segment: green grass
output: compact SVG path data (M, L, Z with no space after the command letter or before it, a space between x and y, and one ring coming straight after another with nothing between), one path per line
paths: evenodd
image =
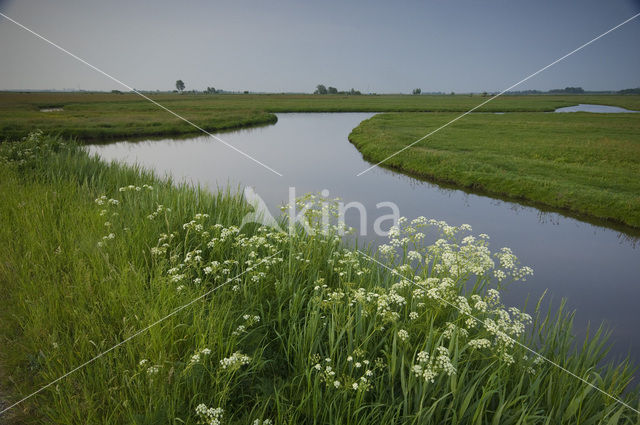
M504 115L486 114L471 114L388 160L383 165L415 175L486 193L569 211L585 216L603 219L640 228L640 114L599 114L579 113L555 114L513 113ZM451 114L380 114L362 123L348 136L366 159L374 163L379 162L455 117Z
M526 273L506 250L491 256L484 238L462 240L469 230L421 220L403 224L396 235L400 251L378 258L404 277L415 279L439 295L434 298L413 290L417 288L344 245L336 234L283 234L257 227L235 228L249 208L236 193L209 193L194 187L173 185L143 170L100 162L72 144L35 134L22 142L0 144L0 287L4 297L0 317L0 365L3 394L16 401L231 278L243 275L14 408L11 420L29 423L83 424L87 423L198 424L197 405L224 408L223 424L244 424L267 418L278 424L444 424L607 424L638 423L639 416L547 362L538 363L530 352L508 343L507 334L638 409L638 393L628 387L634 371L627 362L605 365L606 335L601 329L576 348L571 331L572 315L560 309L554 314L534 310L532 324L519 311L509 310L498 301L496 287L491 261L515 279ZM471 310L481 321L492 320L497 330L475 324L442 299ZM238 351L250 357L249 363L224 369L219 362ZM445 242L429 247L420 241L422 232L444 233ZM414 365L434 373L433 383L415 374ZM492 345L487 348L473 348L482 337ZM420 350L432 356L428 363L417 359ZM425 267L417 266L417 255L428 259ZM201 359L189 364L196 352Z
M141 98L124 100L126 96L110 95L16 95L9 95L0 93L0 137L10 139L20 138L29 133L29 126L65 137L74 137L86 141L103 141L126 137L167 136L189 134L200 131L184 121ZM243 127L271 124L277 121L276 116L248 105L243 108L221 108L211 109L205 104L187 104L175 109L169 101L169 108L208 131L217 131ZM62 107L64 111L40 112L41 108L51 106Z
M75 93L5 93L0 93L0 140L24 137L36 127L49 133L75 137L90 141L132 137L192 134L198 131L186 123L135 94ZM488 99L477 95L426 95L422 96L396 95L366 96L318 95L196 95L161 94L148 96L210 132L234 128L274 123L276 119L274 112L376 112L395 111L464 112ZM552 111L557 108L582 103L593 103L626 107L630 109L640 110L640 96L594 95L532 95L528 96L503 96L489 103L479 110L488 111ZM41 112L40 108L61 107L64 111L54 112Z

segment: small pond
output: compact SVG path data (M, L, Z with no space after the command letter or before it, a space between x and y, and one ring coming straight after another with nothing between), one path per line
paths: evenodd
M573 106L559 108L553 111L559 113L574 112L579 112L602 113L634 113L639 111L628 110L624 108L615 106L611 106L591 104L581 104Z

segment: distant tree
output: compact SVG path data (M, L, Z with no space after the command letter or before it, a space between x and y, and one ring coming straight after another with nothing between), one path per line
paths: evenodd
M626 89L618 91L619 94L640 94L640 88L628 88L630 89Z
M487 97L488 93L486 91L482 93L482 97Z
M584 89L581 87L566 87L563 89L557 89L549 90L549 93L559 93L576 94L580 94L584 93Z
M356 90L353 88L351 88L351 90L349 92L350 95L361 95L361 92Z
M214 94L216 93L216 89L213 87L207 87L206 89L206 93L210 94Z
M422 91L421 90L420 88L415 88L414 90L413 88L412 94L415 95L420 95Z
M450 95L453 95L451 96L455 95L455 92L451 91L453 92L450 92Z
M328 90L328 94L337 94L338 92L337 88L329 86L327 90Z
M179 92L182 92L185 88L186 87L184 82L181 80L177 80L175 84L176 88Z
M584 89L581 87L566 87L565 90L567 93L578 94L584 93Z
M320 84L318 86L317 84L316 91L315 90L314 94L319 94L323 95L328 93L328 91L326 87L324 85Z

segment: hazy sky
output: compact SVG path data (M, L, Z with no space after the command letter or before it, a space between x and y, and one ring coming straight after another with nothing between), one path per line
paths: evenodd
M188 89L202 89L208 86L230 90L311 92L319 82L346 90L352 87L365 92L407 92L418 86L424 91L500 91L640 11L640 0L581 0L375 1L292 1L233 1L37 0L0 0L0 11L137 89L173 89L176 79L183 79ZM122 87L0 17L0 88L112 90ZM640 87L640 17L515 89L546 89L580 85L589 90Z

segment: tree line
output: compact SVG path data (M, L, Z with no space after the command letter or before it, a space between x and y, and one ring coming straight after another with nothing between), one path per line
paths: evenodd
M352 88L348 91L340 91L336 88L331 86L327 87L322 84L318 84L314 93L315 94L323 95L330 94L354 95L361 95L361 92Z

